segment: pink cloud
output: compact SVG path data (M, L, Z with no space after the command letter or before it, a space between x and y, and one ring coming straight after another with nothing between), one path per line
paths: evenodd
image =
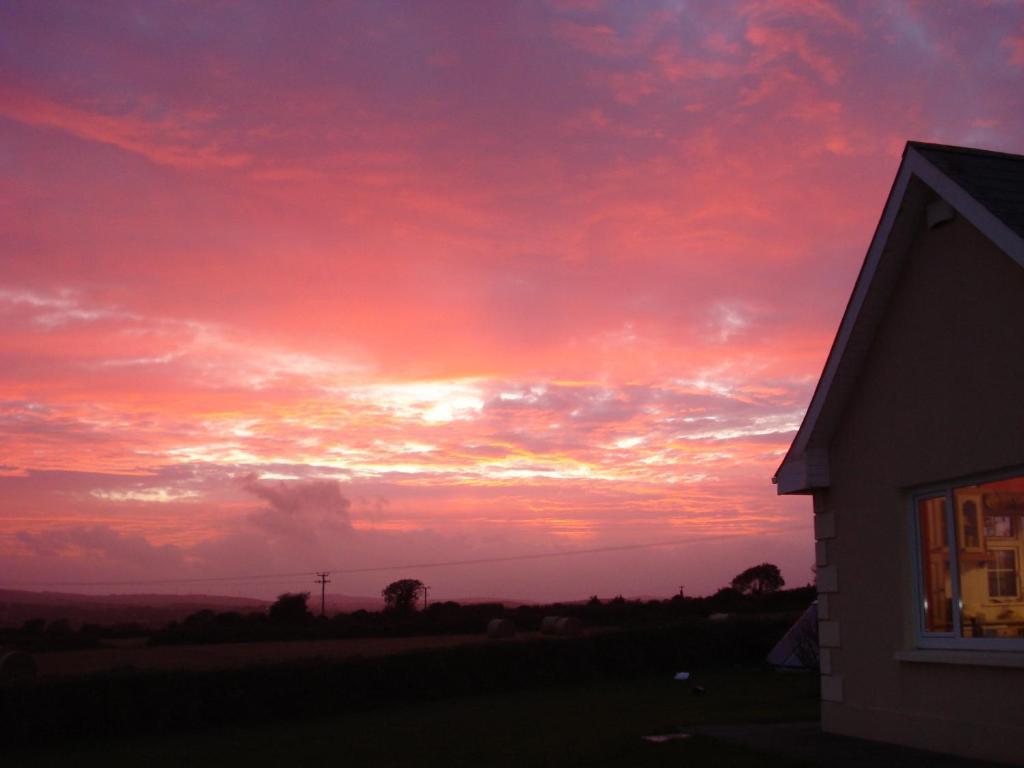
M247 154L224 152L220 146L199 140L187 122L177 122L172 119L148 120L133 114L106 114L91 110L67 106L37 96L29 91L8 85L0 89L0 115L31 125L61 130L83 139L117 147L128 152L138 154L158 164L194 169L215 168L240 168L250 163L251 159ZM193 112L190 119L204 123L210 115L203 112Z
M840 9L839 4L825 0L773 0L767 1L757 0L746 4L742 11L746 15L758 18L786 19L785 18L802 17L817 22L824 22L826 26L841 30L846 33L861 33L861 24Z
M1010 60L1013 65L1024 66L1024 35L1016 37L1009 37L1004 40L1002 45L1010 50Z
M655 93L657 89L654 78L651 73L642 71L616 72L609 75L607 80L608 86L617 101L629 105L634 105L642 99Z
M321 536L346 536L352 529L349 515L350 501L342 495L338 481L302 481L295 483L261 481L252 474L243 480L244 490L266 502L266 507L250 517L251 523L271 535L282 536L298 536L311 539Z
M589 25L568 21L564 21L557 24L553 30L556 37L583 51L600 56L615 57L623 55L625 51L625 47L614 29L606 25Z
M134 573L137 577L154 568L164 572L180 571L184 564L184 555L180 548L172 545L153 545L142 536L135 534L124 534L104 525L55 528L39 533L19 532L15 538L23 550L35 558L78 561L89 569L124 574L126 570Z
M6 173L0 200L0 432L0 548L24 578L138 575L137 554L156 548L167 577L352 563L413 562L719 534L749 537L688 549L526 569L504 566L441 576L481 591L573 597L598 590L674 591L678 579L716 589L770 541L787 569L802 574L811 558L805 505L775 496L768 482L807 401L907 137L986 143L1019 152L1017 71L1021 9L1001 3L921 15L914 7L745 2L644 9L590 2L463 9L311 6L285 12L216 6L186 17L174 5L149 9L145 26L102 5L74 6L57 17L5 8L0 40L14 52L0 102ZM372 594L379 575L354 583Z
M804 33L774 26L766 26L752 24L747 27L746 38L757 50L755 60L760 67L788 56L794 57L829 85L835 85L840 79L841 69L832 58L810 43Z

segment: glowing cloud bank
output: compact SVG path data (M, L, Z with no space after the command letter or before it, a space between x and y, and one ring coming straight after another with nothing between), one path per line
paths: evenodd
M768 482L802 415L907 138L1024 151L1019 127L1024 108L1024 10L1016 4L850 6L818 2L654 3L551 2L328 5L6 4L0 12L0 553L9 583L126 581L342 569L660 544L649 549L394 574L429 578L438 597L477 595L544 598L710 591L753 562L776 560L792 585L811 579L810 511L798 500L777 498ZM372 594L390 579L387 572L338 577L339 591ZM302 579L218 584L218 589L261 594L306 584Z

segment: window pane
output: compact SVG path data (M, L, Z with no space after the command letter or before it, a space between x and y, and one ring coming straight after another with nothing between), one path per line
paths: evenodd
M1014 598L1018 597L1017 580L1016 551L1011 549L992 550L992 558L988 561L989 598Z
M962 633L964 637L1024 637L1024 603L1021 599L1019 568L1021 557L1020 521L1024 510L1024 476L1005 480L962 487L954 489L955 526L960 593Z
M1013 538L1015 535L1014 520L1014 516L1007 514L1001 514L985 510L985 536L991 538Z
M945 512L946 506L944 497L929 498L918 501L918 518L921 547L921 583L923 587L922 606L925 632L952 632L951 587L950 564Z

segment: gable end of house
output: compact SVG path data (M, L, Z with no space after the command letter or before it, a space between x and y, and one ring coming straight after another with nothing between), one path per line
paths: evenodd
M921 226L940 226L952 215L962 216L1019 265L1024 268L1024 156L917 142L909 142L863 263L805 417L783 461L772 480L779 494L807 494L830 486L828 446L846 404L854 388L910 247Z

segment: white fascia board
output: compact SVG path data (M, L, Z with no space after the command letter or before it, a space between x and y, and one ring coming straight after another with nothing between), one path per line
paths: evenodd
M829 487L829 473L827 453L824 449L810 449L783 463L774 479L777 486L777 493L781 495L800 493L808 493L814 490Z
M777 488L777 494L782 495L802 492L806 490L808 486L805 457L801 455L788 455L772 479Z
M791 446L776 475L778 494L806 492L816 487L828 487L828 453L822 448L815 464L824 466L824 485L812 485L808 470L807 447L828 396L857 319L869 290L904 197L912 173L909 158L905 157L898 172L854 287L821 375L804 418Z

